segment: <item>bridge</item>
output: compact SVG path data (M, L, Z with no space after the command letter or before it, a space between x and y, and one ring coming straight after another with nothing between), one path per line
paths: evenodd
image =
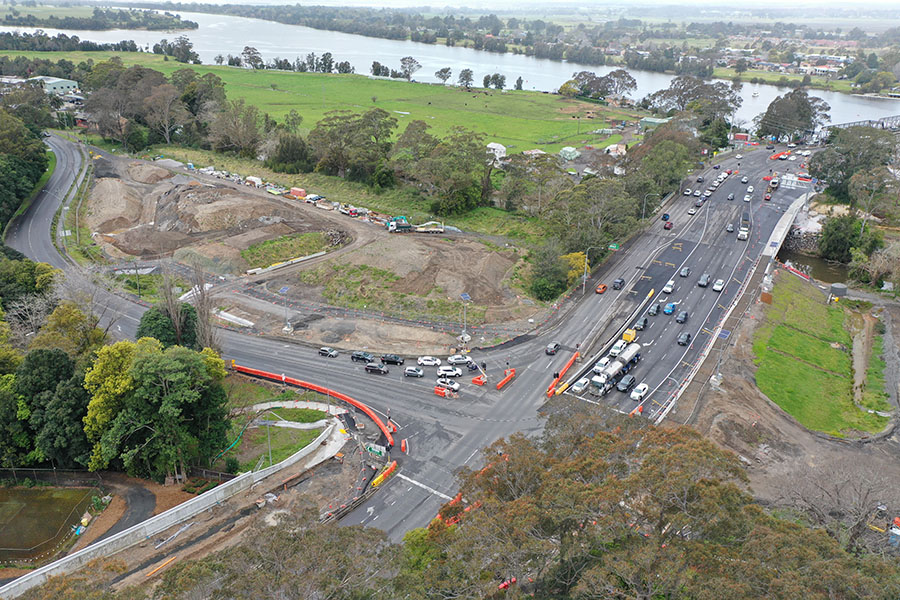
M900 115L897 115L876 119L863 120L838 124L830 124L822 128L826 132L833 128L847 128L857 126L867 126L880 129L891 130L900 127Z

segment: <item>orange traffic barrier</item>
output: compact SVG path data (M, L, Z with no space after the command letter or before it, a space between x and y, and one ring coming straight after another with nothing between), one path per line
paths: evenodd
M472 383L476 385L482 386L485 385L486 381L486 377L484 375L480 375L472 379Z
M372 487L377 487L387 479L395 470L397 466L397 462L393 461L390 465L377 476L373 479L372 484L371 482Z
M404 440L401 440L401 450L403 453L407 453L407 448L408 448L406 439L402 439Z
M505 376L501 381L497 383L496 389L499 390L515 377L515 370L516 369L512 368L504 370Z
M563 368L559 373L557 378L555 378L548 388L547 393L547 398L551 397L554 393L556 387L580 355L577 351L569 360Z

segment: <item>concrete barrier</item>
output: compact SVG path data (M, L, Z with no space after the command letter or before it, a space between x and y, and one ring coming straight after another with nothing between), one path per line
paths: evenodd
M32 588L41 585L50 577L68 574L96 559L107 557L152 537L181 522L216 506L238 493L245 490L274 473L294 464L312 454L331 433L335 427L335 423L331 423L317 438L308 445L283 461L260 471L245 473L171 509L148 519L107 539L93 544L79 551L44 566L18 578L0 588L0 598L4 599L15 598Z

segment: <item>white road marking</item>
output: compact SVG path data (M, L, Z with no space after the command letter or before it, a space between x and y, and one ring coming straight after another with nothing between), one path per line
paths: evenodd
M424 484L414 480L406 476L399 472L396 476L406 481L446 500L452 500L451 496L444 494Z

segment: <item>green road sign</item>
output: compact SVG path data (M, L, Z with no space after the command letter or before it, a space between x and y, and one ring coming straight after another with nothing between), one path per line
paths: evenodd
M610 243L608 247L608 249L615 251L619 250L620 248L619 244L615 243Z

